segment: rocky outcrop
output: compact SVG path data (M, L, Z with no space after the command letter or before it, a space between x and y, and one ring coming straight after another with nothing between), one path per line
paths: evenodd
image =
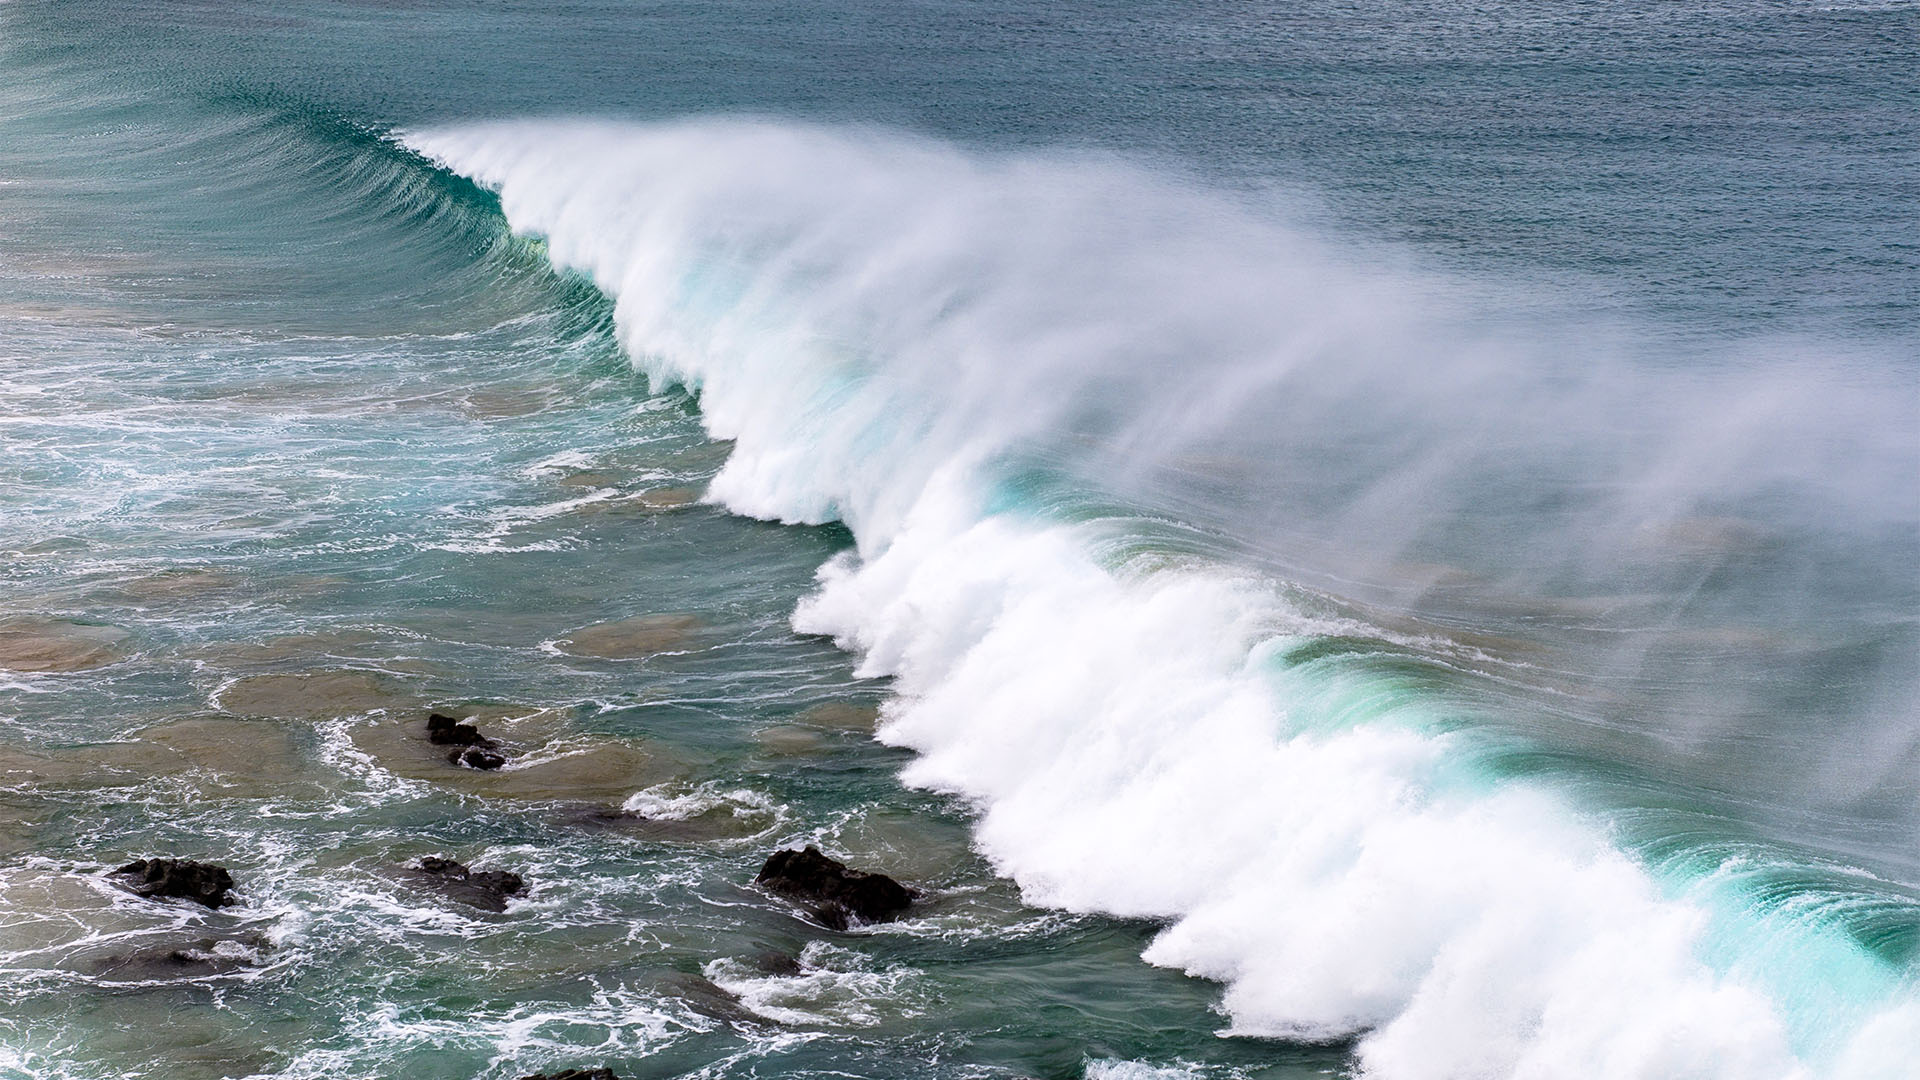
M129 889L137 895L148 898L179 898L192 900L211 908L227 906L235 902L229 895L235 884L228 871L221 867L189 860L163 859L140 859L119 868L114 874L125 879Z
M431 713L427 721L428 740L436 745L457 747L445 758L449 763L484 771L501 769L507 762L506 757L497 751L498 743L482 734L471 720L461 720L441 713Z
M428 716L427 727L429 741L437 745L468 747L473 746L492 748L496 745L494 741L484 736L470 720L460 720L454 717L434 712Z
M525 895L527 886L520 875L505 871L474 871L457 861L435 856L424 857L412 870L420 882L453 899L487 911L500 912L505 910L508 898Z
M507 760L504 755L481 747L471 747L449 754L447 760L454 764L483 771L494 771L503 767Z
M781 850L770 856L756 878L756 883L771 892L799 901L823 924L834 929L845 929L853 922L878 922L893 918L910 907L914 894L899 882L883 874L854 870L824 854L811 844L803 850Z
M663 995L671 997L692 1012L727 1025L755 1026L766 1023L766 1018L751 1011L740 1001L739 997L702 975L682 972L667 972L655 978L651 988Z

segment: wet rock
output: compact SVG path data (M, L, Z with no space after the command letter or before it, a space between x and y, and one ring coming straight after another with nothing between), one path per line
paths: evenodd
M913 895L905 886L883 874L854 870L822 853L817 847L810 845L803 850L781 850L770 856L755 880L764 889L802 902L821 923L835 929L845 929L851 921L877 922L893 918L910 906Z
M424 857L413 870L423 881L448 897L484 910L499 912L506 910L507 898L524 895L526 891L525 881L517 874L505 871L474 871L457 861L435 856Z
M804 969L799 959L789 954L780 952L768 951L756 955L751 962L756 971L765 975L784 977L790 977L802 974Z
M113 872L129 880L129 888L137 895L147 898L180 898L192 900L211 908L225 907L235 902L228 894L235 884L228 871L221 867L189 860L163 859L141 859L128 864Z
M656 989L675 998L695 1013L732 1025L761 1025L767 1022L765 1017L759 1016L743 1005L737 996L702 975L673 972L660 977L656 984Z
M482 734L470 720L461 720L439 713L433 713L428 717L427 726L429 741L437 745L468 747L494 748L497 744Z
M482 734L470 720L462 720L440 713L431 713L427 721L428 740L435 745L462 747L446 755L446 760L450 763L484 771L501 769L508 759L497 751L498 743Z
M549 1074L534 1074L520 1078L520 1080L620 1080L614 1072L607 1068L596 1068L591 1070L567 1069Z
M479 747L470 747L464 750L456 751L448 755L447 759L450 763L484 771L498 770L506 764L506 758L499 753Z

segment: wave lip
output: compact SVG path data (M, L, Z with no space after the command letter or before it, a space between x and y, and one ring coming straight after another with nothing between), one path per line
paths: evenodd
M739 513L788 521L845 520L858 551L829 563L793 623L859 652L862 673L898 680L880 737L921 753L904 779L975 801L978 846L1035 904L1165 920L1145 959L1223 982L1231 1034L1355 1043L1362 1069L1380 1077L1868 1077L1897 1075L1920 1034L1911 978L1813 920L1773 930L1793 939L1722 948L1758 917L1703 884L1654 874L1551 788L1477 774L1461 750L1448 704L1336 667L1289 661L1288 646L1330 630L1269 583L1212 562L1160 555L1114 560L1113 520L1067 524L1005 495L1004 461L1061 430L1094 430L1174 368L1136 365L1132 379L1055 381L1059 358L1151 353L1157 344L1115 333L1096 299L1063 323L1029 295L1079 283L1087 238L1044 228L1049 215L1091 203L1139 214L1171 238L1232 232L1231 211L1108 160L983 157L905 136L753 121L691 121L674 124L508 123L409 133L408 146L496 191L515 230L544 236L555 264L585 273L613 298L622 344L653 377L696 386L709 431L736 444L710 495ZM1280 252L1304 290L1353 279L1304 241ZM1371 296L1354 294L1330 306L1365 318ZM1797 959L1784 972L1762 954L1786 950ZM1203 257L1185 240L1162 260Z

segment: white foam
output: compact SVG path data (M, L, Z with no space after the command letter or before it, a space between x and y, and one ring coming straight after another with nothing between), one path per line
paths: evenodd
M396 1049L409 1054L421 1046L483 1049L491 1054L490 1068L521 1073L529 1069L568 1067L585 1057L641 1057L689 1033L711 1027L711 1022L679 1014L669 1003L622 985L597 985L586 1003L554 1001L515 1002L450 1019L438 1015L435 1007L385 1004L347 1018L347 1029L335 1045L304 1049L273 1076L297 1080L332 1077L368 1068L367 1061L390 1065L386 1057Z
M409 144L496 189L515 228L545 235L556 263L586 271L614 297L622 342L651 375L698 386L705 423L737 446L709 496L737 512L788 521L846 520L859 552L831 562L793 622L859 653L861 674L898 679L879 736L920 752L907 782L964 795L979 805L978 847L1038 905L1166 920L1145 959L1223 982L1231 1033L1313 1040L1356 1038L1363 1071L1382 1078L1866 1078L1903 1066L1920 1033L1910 986L1892 971L1842 1006L1815 1006L1746 970L1709 965L1705 944L1717 915L1708 899L1674 895L1547 789L1467 778L1425 705L1356 688L1320 688L1335 709L1290 694L1276 649L1322 629L1266 583L1209 566L1110 566L1100 524L1070 527L993 509L994 460L1122 401L1151 415L1151 386L1179 370L1140 364L1111 384L1094 360L1192 343L1138 340L1141 334L1192 330L1185 318L1143 323L1125 310L1149 295L1129 274L1164 283L1194 235L1221 237L1224 208L1108 162L989 159L887 135L731 121L650 127L551 123L463 128L408 136ZM1258 291L1279 314L1196 339L1230 349L1234 334L1277 335L1315 363L1382 336L1376 293L1297 236L1249 222L1225 262L1262 276L1248 283L1212 265L1180 295L1215 315L1205 290ZM1100 209L1143 216L1166 266L1085 267L1102 253ZM1166 406L1200 414L1246 389L1218 365L1205 395ZM1807 955L1859 955L1835 937ZM1055 319L1052 303L1086 318Z
M704 974L753 1013L779 1023L802 1026L872 1027L890 1015L912 1015L918 1008L908 988L919 972L903 965L875 966L865 955L818 941L808 943L797 962L798 970L786 975L758 971L750 964L730 958L721 958L705 965Z
M635 793L622 803L622 809L650 819L684 821L717 810L726 810L732 817L776 819L780 811L779 805L762 793L743 788L728 789L710 782L691 787L669 781Z
M1713 971L1698 957L1708 911L1661 895L1647 875L1548 794L1528 787L1462 791L1446 777L1446 738L1422 733L1417 715L1386 716L1343 732L1299 733L1272 695L1255 640L1284 614L1259 590L1200 572L1117 579L1079 557L1067 530L1028 530L991 518L944 537L911 528L882 555L861 567L837 562L795 619L800 630L832 633L862 653L867 674L896 673L902 690L880 737L922 752L906 779L980 800L979 847L1038 904L1173 920L1147 951L1147 960L1225 982L1233 1033L1320 1041L1362 1035L1361 1059L1382 1077L1586 1076L1597 1061L1616 1077L1779 1077L1801 1075L1780 1009L1756 987Z
M1096 1060L1087 1064L1085 1075L1088 1080L1199 1080L1204 1075L1199 1069L1176 1066L1162 1066L1140 1061Z

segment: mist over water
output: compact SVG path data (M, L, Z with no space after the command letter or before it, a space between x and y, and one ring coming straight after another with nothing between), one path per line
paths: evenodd
M1871 771L1797 791L1804 805L1873 801L1904 831L1914 825L1917 733L1904 721L1914 692L1913 586L1920 428L1896 347L1764 340L1662 353L1619 326L1503 310L1501 293L1522 283L1463 283L1305 231L1180 179L1090 155L977 157L902 136L724 122L647 131L584 125L536 142L522 130L423 138L489 182L526 178L507 192L509 216L554 239L556 257L618 293L627 343L660 374L718 386L706 408L716 432L754 449L771 437L793 444L735 462L716 494L743 511L797 521L843 516L880 548L933 472L990 461L1034 497L1103 505L1070 482L1178 519L1178 543L1233 558L1383 614L1515 641L1506 672L1537 667L1556 689L1626 698L1592 722L1661 729L1660 758L1767 724L1783 687L1823 681L1821 737L1787 743L1795 759L1875 743ZM1768 768L1750 761L1738 770L1747 782L1768 782ZM1844 678L1831 671L1836 649L1854 658Z
M1879 809L1889 837L1911 827L1912 729L1872 707L1911 696L1909 597L1862 609L1823 575L1892 584L1912 555L1910 408L1869 358L1667 358L1595 342L1576 324L1501 320L1491 298L1401 269L1386 273L1222 196L1106 158L975 155L896 135L748 121L705 121L645 128L544 122L418 132L407 143L500 192L506 217L613 296L621 342L650 375L695 387L710 431L735 443L709 497L752 516L850 525L860 552L829 565L794 625L834 636L901 689L881 737L925 753L905 778L979 801L981 849L1041 904L1174 920L1147 958L1225 981L1235 1031L1318 1040L1362 1035L1361 1060L1386 1075L1574 1074L1602 1059L1615 1075L1871 1074L1913 1017L1896 955L1874 955L1875 914L1848 919L1864 885L1840 870L1779 908L1744 892L1754 849L1667 839L1684 825L1646 786L1700 784L1709 817L1717 781L1732 809L1767 773L1766 753L1737 759L1782 663L1816 666L1836 638L1885 650L1829 703L1834 725L1891 751L1836 798L1802 788L1805 822L1821 802ZM1727 946L1755 919L1794 944L1791 961ZM1717 668L1711 711L1684 672L1708 656ZM1844 972L1849 991L1809 993L1812 970ZM1911 884L1904 855L1889 852L1888 898ZM1608 844L1666 846L1639 867ZM1825 758L1810 739L1791 759Z

